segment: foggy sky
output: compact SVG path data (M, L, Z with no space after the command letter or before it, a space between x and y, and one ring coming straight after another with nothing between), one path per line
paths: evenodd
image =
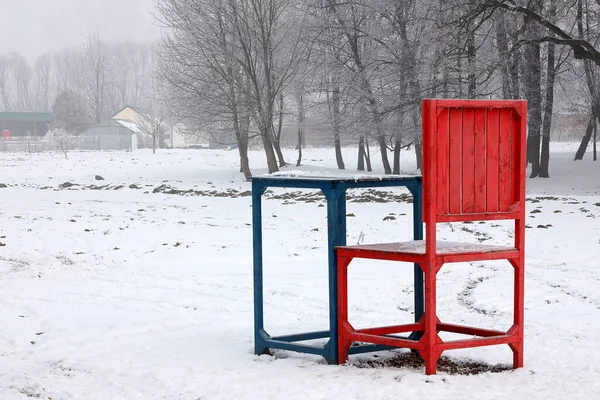
M33 61L40 55L80 44L85 42L85 36L98 31L101 39L108 42L125 41L152 43L160 37L160 30L156 25L150 12L154 10L154 0L0 0L0 53L16 51Z

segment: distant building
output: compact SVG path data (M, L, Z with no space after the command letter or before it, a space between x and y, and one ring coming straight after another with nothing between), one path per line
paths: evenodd
M52 113L24 112L0 112L0 131L5 134L2 136L13 138L36 137L41 137L45 136L49 129L49 127L52 117Z
M136 124L146 135L146 137L140 137L138 141L141 147L152 147L151 142L146 144L152 126L158 123L166 124L162 140L158 142L163 143L170 148L201 148L208 147L208 141L200 135L188 132L185 126L181 123L171 124L160 120L156 117L137 108L132 106L126 106L110 118L112 119L126 121L130 121Z
M85 131L78 136L79 148L83 150L124 150L133 151L138 148L138 136L143 135L143 133L138 125L130 121L122 120L116 120L111 118Z

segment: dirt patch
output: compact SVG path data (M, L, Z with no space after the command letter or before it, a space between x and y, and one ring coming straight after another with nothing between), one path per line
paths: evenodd
M196 190L192 189L182 190L174 188L168 185L163 184L153 189L152 193L159 193L172 195L189 196L217 197L231 197L229 198L248 197L252 195L251 191L245 191L241 192L237 190L233 189L221 190Z
M512 366L505 364L499 364L493 365L482 362L471 360L456 360L443 356L438 360L437 367L437 371L453 375L475 375L485 373L497 373L512 370ZM393 357L362 361L351 364L359 368L406 368L416 370L423 370L425 367L425 362L418 353L406 352Z

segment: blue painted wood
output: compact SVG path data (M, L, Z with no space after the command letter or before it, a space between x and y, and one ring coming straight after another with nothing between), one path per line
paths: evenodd
M333 188L331 189L322 189L327 201L328 244L328 267L329 289L329 304L330 332L338 332L337 321L337 260L334 247L346 245L346 231L345 227L346 211L346 196L345 189ZM330 340L327 347L329 351L325 357L329 363L337 363L337 335L330 335Z
M423 240L423 230L422 211L423 207L422 200L422 183L420 180L415 187L408 188L413 196L413 234L414 240ZM414 292L415 314L415 322L418 322L424 313L424 273L418 264L414 264Z
M351 346L349 350L349 354L360 354L370 352L376 352L388 350L396 349L395 347L391 347L382 345L372 344L364 344L366 345L361 345Z
M311 340L324 338L328 338L330 334L330 330L325 331L319 331L296 334L287 335L272 337L273 340L292 342L301 341Z
M415 239L422 239L423 233L422 214L422 181L420 176L401 177L391 176L372 178L361 177L357 178L349 177L320 178L316 177L286 177L263 176L252 178L252 200L254 284L254 320L255 354L262 354L272 348L322 355L330 365L337 363L338 357L337 334L337 261L335 253L335 246L346 246L346 189L377 187L407 187L413 195L414 209L413 218ZM327 201L328 249L329 303L329 331L311 332L271 337L264 329L263 276L262 215L261 197L267 187L280 187L310 189L321 189ZM419 267L415 265L415 317L422 315L424 309L423 290L423 275ZM386 346L372 345L352 346L350 354L390 349ZM329 339L323 346L292 343L321 338Z
M298 352L318 355L326 357L323 346L316 345L300 344L287 342L285 341L269 340L264 342L270 347L268 348L286 350Z
M265 189L259 182L252 182L252 216L253 238L253 281L254 309L255 353L262 354L269 349L263 343L263 337L260 332L264 329L263 286L263 276L262 231L262 195Z

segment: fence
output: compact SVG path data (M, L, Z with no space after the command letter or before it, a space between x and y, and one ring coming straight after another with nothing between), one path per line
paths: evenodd
M57 149L56 148L55 144L39 137L32 136L28 137L18 137L0 138L0 152L39 152Z

